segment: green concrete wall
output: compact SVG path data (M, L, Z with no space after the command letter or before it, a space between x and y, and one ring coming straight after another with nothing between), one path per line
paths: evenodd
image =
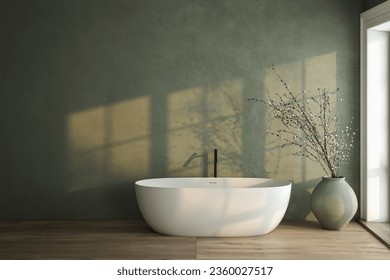
M314 94L318 87L339 88L343 103L337 106L340 120L344 124L353 119L352 126L359 127L359 15L364 8L363 1L349 0L241 0L166 0L162 1L138 0L59 1L55 0L17 1L0 1L0 101L1 106L0 169L0 219L67 219L140 218L134 191L134 182L139 179L155 177L212 176L211 151L217 147L219 151L219 176L247 176L284 178L294 180L293 192L286 218L298 220L312 218L309 207L310 192L323 174L321 167L312 162L293 157L265 132L276 127L266 107L257 102L244 102L248 98L265 98L267 90L274 92L284 90L270 68L275 65L294 91L306 90ZM357 140L350 164L343 168L343 174L359 196L359 152ZM197 158L184 168L183 163L195 152L202 154L209 153L208 159Z
M367 10L372 8L376 6L381 4L382 3L387 1L385 0L365 0L364 3L364 9Z

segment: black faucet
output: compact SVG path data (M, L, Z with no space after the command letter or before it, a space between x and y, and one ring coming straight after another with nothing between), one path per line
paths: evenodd
M188 167L191 162L196 158L201 157L203 157L204 165L204 172L203 170L204 176L207 176L208 154L209 153L205 152L200 154L198 153L193 153L186 161L183 165L183 167ZM214 149L214 156L213 161L214 175L215 179L217 176L217 170L218 154L218 150L216 149Z
M216 179L217 175L217 167L218 157L217 153L218 153L217 149L214 149L214 176Z

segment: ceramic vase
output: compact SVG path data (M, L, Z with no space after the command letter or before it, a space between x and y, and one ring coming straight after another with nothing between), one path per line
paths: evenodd
M311 195L310 201L311 209L317 219L323 228L331 230L340 230L346 226L353 218L358 208L358 204L356 195L350 185L346 181L344 177L337 178L323 177L320 183L316 186Z

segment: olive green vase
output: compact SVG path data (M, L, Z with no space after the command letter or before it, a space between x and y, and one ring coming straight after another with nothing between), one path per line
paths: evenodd
M317 219L323 228L331 230L340 230L346 226L352 219L357 211L358 205L357 198L352 188L346 181L344 177L337 178L323 177L320 183L316 186L311 195L310 201L311 209Z

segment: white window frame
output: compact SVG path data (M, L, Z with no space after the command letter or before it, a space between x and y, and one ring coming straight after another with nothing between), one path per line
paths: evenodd
M371 222L390 222L389 157L390 159L389 142L389 135L390 126L389 117L390 61L389 57L390 49L390 1L387 1L361 14L360 20L361 28L361 94L360 98L361 106L361 180L361 219Z

